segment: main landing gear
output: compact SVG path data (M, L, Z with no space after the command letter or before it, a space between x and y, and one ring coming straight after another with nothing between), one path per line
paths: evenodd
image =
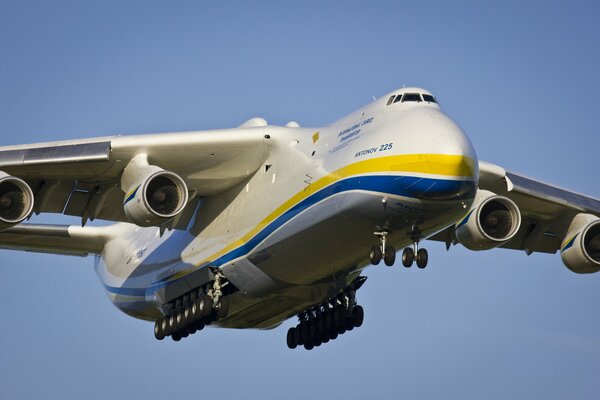
M379 238L380 244L372 246L369 256L370 261L372 265L378 265L383 258L385 265L391 266L395 263L396 253L394 247L386 243L387 241L388 231L373 232ZM408 247L403 250L402 257L402 264L407 268L411 267L416 260L417 267L422 269L426 267L428 262L428 253L426 249L422 248L418 249L418 234L414 233L410 235L413 240L413 247Z
M402 264L407 268L411 267L414 261L416 260L417 267L422 269L426 267L428 262L428 254L427 250L423 248L419 249L416 241L412 247L408 247L403 250L402 257Z
M310 350L323 344L335 339L340 335L362 325L364 318L364 311L362 307L356 304L356 290L362 286L367 277L359 277L348 287L337 295L327 301L301 313L298 315L299 321L298 325L289 329L287 333L287 345L290 349L294 349L299 346L303 346L306 350Z
M166 308L170 311L166 316L156 321L154 327L154 335L157 340L161 340L170 335L173 341L178 341L203 329L206 325L223 318L227 316L229 309L229 297L223 295L222 290L222 279L220 275L215 275L215 281L205 286L191 291L169 303Z

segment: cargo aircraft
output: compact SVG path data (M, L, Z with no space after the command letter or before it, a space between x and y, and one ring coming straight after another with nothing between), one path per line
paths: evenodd
M477 251L499 247L533 252L560 253L564 265L575 273L591 273L600 271L600 201L528 178L479 160L465 132L442 111L435 97L423 88L398 89L330 125L307 129L292 121L285 126L268 125L263 118L254 118L233 129L111 137L0 147L0 248L94 257L95 270L115 307L134 317L154 322L155 339L181 340L209 326L270 329L295 316L299 322L287 332L287 346L311 349L361 325L365 314L355 295L366 279L362 274L367 266L381 264L426 267L429 261L425 240L443 241L448 248L456 243ZM45 212L81 217L81 225L71 226L22 223L32 215ZM96 218L116 222L105 226L85 226Z

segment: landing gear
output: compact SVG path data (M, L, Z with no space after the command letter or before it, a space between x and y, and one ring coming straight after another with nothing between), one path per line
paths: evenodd
M165 307L169 310L166 316L156 321L154 327L154 335L157 340L163 340L166 336L170 336L174 341L178 341L201 330L212 322L225 318L229 312L229 297L223 294L223 289L226 284L224 277L221 274L217 273L214 281L204 287L199 288L191 291L171 302Z
M286 338L287 345L291 350L302 345L307 351L312 349L337 338L338 336L361 326L364 319L364 311L362 307L356 304L356 291L364 282L367 278L359 277L347 288L329 300L310 309L298 315L299 321L298 325L289 329Z
M372 246L369 257L372 265L378 265L383 257L385 265L390 266L394 265L396 255L394 247L388 244L386 244L387 236L390 233L386 231L382 231L380 232L374 232L375 235L379 237L380 245L376 245Z
M408 247L403 250L402 257L402 264L407 268L411 267L416 258L417 267L421 269L426 268L428 261L428 253L426 249L422 248L419 249L419 239L421 236L420 231L414 225L411 231L410 237L413 242L413 247Z

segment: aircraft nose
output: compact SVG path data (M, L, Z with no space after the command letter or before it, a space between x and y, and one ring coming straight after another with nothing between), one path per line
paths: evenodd
M462 129L449 118L440 113L427 124L427 131L422 133L421 137L425 138L425 154L429 175L412 184L410 188L413 195L419 198L433 200L449 200L453 199L470 200L475 196L478 179L478 161L472 144Z

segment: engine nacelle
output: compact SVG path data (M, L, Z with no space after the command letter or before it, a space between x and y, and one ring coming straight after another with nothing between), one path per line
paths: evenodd
M0 231L16 225L26 219L33 209L34 201L34 197L32 191L26 182L18 178L8 175L0 170Z
M561 257L564 264L573 272L583 274L588 273L592 273L600 271L600 219L594 215L581 213L577 215L572 221L567 234L561 245Z
M124 203L124 211L129 221L141 227L157 226L177 216L184 208L188 200L188 189L183 179L174 173L152 165L148 165L146 155L137 155L125 169L122 178L122 188L127 188Z
M497 247L512 239L519 230L521 222L521 215L518 207L513 201L506 197L500 196L488 191L479 190L472 208L463 220L456 225L456 237L461 244L471 250L485 250Z

